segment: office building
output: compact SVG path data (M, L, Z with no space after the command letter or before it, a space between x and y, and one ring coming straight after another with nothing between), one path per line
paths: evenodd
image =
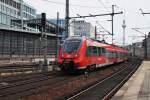
M94 28L90 22L87 22L83 20L73 20L70 24L70 32L69 36L83 36L90 37L94 37Z

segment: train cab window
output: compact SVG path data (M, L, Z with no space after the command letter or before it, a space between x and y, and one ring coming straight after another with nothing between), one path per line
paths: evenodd
M64 42L62 46L63 52L69 53L77 51L80 47L81 43L81 40L77 39L71 39L73 40L68 40Z

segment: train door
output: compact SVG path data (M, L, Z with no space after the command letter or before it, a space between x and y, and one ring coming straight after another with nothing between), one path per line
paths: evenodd
M108 64L109 62L109 54L108 50L105 49L105 63Z
M86 51L86 58L87 62L86 60L88 66L89 65L91 64L91 46L87 46Z

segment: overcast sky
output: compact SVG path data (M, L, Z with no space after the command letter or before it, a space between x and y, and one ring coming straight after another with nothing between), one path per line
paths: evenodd
M140 10L138 9L142 9L145 12L150 12L150 0L70 0L70 16L76 16L76 14L83 15L96 14L100 14L111 13L111 4L116 5L115 10L115 12L125 11L125 13L121 15L115 15L114 18L114 34L115 34L114 38L115 43L120 45L121 43L122 45L122 40L123 30L122 28L123 18L124 20L125 18L127 27L126 28L126 43L129 44L133 43L134 42L140 41L144 38L135 37L137 38L129 37L130 36L142 36L142 33L139 33L131 29L132 28L142 28L140 31L146 34L150 31L150 14L148 15L142 15ZM25 2L30 4L32 6L37 9L37 13L39 13L43 12L47 13L47 18L56 18L56 13L59 12L61 17L61 18L65 18L65 1L67 0L24 0ZM109 16L104 16L106 17L87 18L84 20L89 21L93 24L94 27L96 21L97 21L106 29L111 32L111 22L106 20L110 20L112 18ZM110 44L111 42L111 36L105 36L105 38Z

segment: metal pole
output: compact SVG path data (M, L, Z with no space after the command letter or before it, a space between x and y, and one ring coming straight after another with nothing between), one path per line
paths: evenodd
M45 72L47 65L47 36L45 32L46 32L46 13L42 13L41 23L42 25L41 29L42 27L41 32L41 41L43 52L44 66L46 67L43 68Z
M12 34L10 32L10 63L12 59Z
M147 44L146 33L145 36L145 59L147 59Z
M113 43L113 37L114 33L113 30L114 32L113 27L114 27L113 24L114 10L114 6L116 5L112 5L112 16L111 14L112 18L112 45Z
M66 12L65 25L66 23L65 27L66 35L66 39L69 35L69 0L66 0Z
M21 7L20 11L21 21L21 27L23 30L23 0L21 0Z
M123 47L125 47L125 29L126 27L125 20L123 20L122 29L123 27Z
M95 25L95 41L97 38L97 27Z
M132 43L133 49L133 57L135 57L135 45L136 44Z
M57 22L56 35L56 61L58 56L58 51L59 39L59 12L57 12Z

